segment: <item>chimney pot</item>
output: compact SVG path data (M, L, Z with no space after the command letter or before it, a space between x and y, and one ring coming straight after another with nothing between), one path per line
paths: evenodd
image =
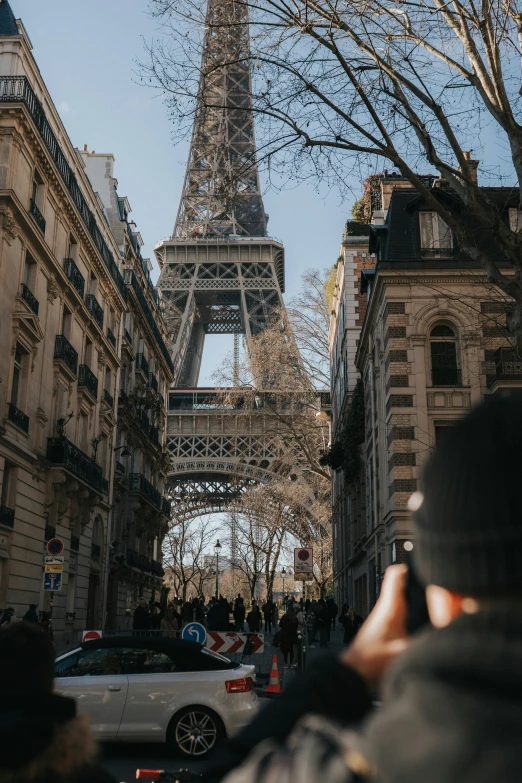
M89 151L88 150L87 144L84 144L83 151L85 152Z

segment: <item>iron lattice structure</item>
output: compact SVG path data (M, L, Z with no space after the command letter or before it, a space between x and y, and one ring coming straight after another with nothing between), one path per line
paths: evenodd
M169 396L167 442L171 463L169 482L176 516L185 518L237 508L242 494L251 484L272 481L276 456L273 443L263 435L265 412L236 417L221 409L216 392L197 388L206 334L233 334L236 358L241 336L247 352L251 341L283 309L284 271L284 245L267 235L267 220L259 185L252 107L247 4L226 0L209 0L200 80L191 146L182 196L172 238L160 242L155 250L161 271L158 282L164 313L170 332L174 374L174 386Z
M209 0L200 77L191 145L182 197L174 229L174 236L180 238L204 238L233 235L266 237L267 220L261 195L257 164L251 93L251 75L249 61L248 4L227 0Z

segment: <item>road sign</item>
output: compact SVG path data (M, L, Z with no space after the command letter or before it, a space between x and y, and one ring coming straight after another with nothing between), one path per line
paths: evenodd
M88 641L101 639L103 633L101 630L95 631L97 630L91 630L87 631L83 631L82 638L82 643Z
M61 591L62 587L62 573L44 573L43 586L44 591L48 591L55 592Z
M182 631L182 637L183 639L196 642L204 646L206 640L207 634L205 627L201 624L196 622L186 624Z
M297 581L302 580L302 574L313 573L313 550L310 546L305 548L298 548L294 549L294 574Z
M46 555L44 559L44 561L46 565L61 564L63 565L65 559L63 555L56 556L52 555Z
M44 569L45 573L63 573L64 569L64 564L49 564L45 563Z
M217 632L209 631L207 636L206 645L210 650L224 654L227 653L241 653L247 639L250 638L253 644L253 653L260 653L264 652L264 634L241 634L233 632Z
M64 549L64 544L62 540L58 538L51 538L47 543L47 551L49 555L61 555Z

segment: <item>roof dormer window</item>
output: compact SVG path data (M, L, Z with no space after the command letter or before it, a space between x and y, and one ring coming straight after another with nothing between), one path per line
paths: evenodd
M435 211L421 211L419 215L421 252L423 256L442 257L450 255L453 248L453 239L451 230L449 227Z

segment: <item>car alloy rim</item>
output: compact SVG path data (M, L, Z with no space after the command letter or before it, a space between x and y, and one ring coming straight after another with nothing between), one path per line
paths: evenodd
M199 756L205 754L212 748L216 741L217 735L217 728L211 716L203 712L192 711L183 716L176 725L176 740L179 747L186 753L193 756Z

